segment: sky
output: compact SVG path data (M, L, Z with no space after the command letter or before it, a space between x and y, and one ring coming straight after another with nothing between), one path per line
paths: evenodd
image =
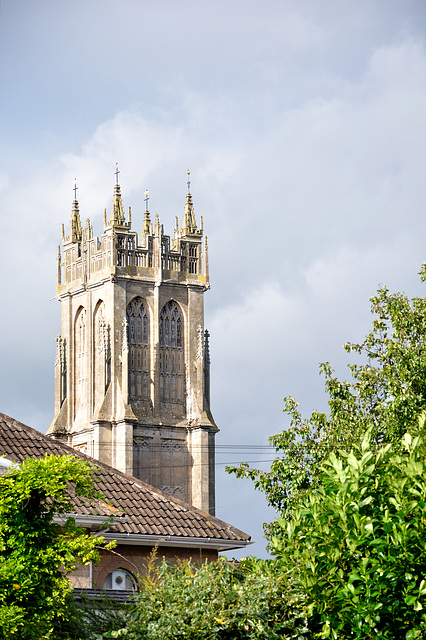
M197 220L202 214L209 243L211 290L206 293L206 326L211 334L212 412L221 431L217 437L217 516L251 534L256 543L236 555L266 555L261 523L275 516L249 482L225 474L225 464L246 460L265 470L275 454L267 449L268 437L289 425L283 410L283 396L295 396L304 415L327 408L318 364L329 360L340 376L347 376L344 342L361 340L371 325L369 297L383 284L412 296L425 294L417 274L426 258L426 3L422 0L218 0L214 2L158 0L75 0L71 4L54 0L0 0L0 18L0 411L44 432L53 418L55 337L60 331L60 307L55 298L57 246L61 238L61 223L69 224L75 177L82 221L89 217L98 236L102 231L103 208L111 209L115 166L118 161L124 207L132 206L133 228L142 228L144 190L149 188L151 213L158 213L167 233L173 233L175 215L183 216L188 168Z

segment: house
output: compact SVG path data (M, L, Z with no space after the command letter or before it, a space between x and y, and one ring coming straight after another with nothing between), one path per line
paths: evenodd
M172 562L178 559L200 559L215 560L219 552L243 547L250 544L250 536L209 514L104 463L96 460L5 415L0 412L0 455L10 461L19 463L29 457L37 458L46 455L73 455L90 462L98 469L96 486L105 498L105 502L84 503L79 499L75 506L75 520L93 534L99 532L108 540L117 540L117 547L111 551L103 551L100 562L97 566L82 567L70 576L73 586L86 589L97 588L129 590L136 574L144 571L148 559L154 548L158 547L158 556ZM104 531L101 526L108 518L112 518L112 524Z

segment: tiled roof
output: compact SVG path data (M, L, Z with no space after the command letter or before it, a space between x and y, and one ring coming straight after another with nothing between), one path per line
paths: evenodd
M242 546L250 542L250 536L230 525L147 484L136 478L127 475L105 464L91 458L5 415L0 412L0 454L16 462L21 462L28 457L37 458L46 455L72 455L91 462L98 468L96 486L105 498L107 504L100 502L91 504L81 500L75 500L76 513L87 515L109 515L117 509L124 512L126 518L121 523L118 518L109 529L110 533L117 534L123 542L124 536L164 536L168 539L182 538L217 541L220 547L222 541L231 541Z

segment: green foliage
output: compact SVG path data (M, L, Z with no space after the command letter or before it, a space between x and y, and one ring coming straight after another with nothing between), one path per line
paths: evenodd
M283 637L304 640L306 630L303 611L303 601L294 594L289 582L287 572L276 562L248 558L236 564L221 558L217 562L198 565L186 561L172 567L164 562L157 566L152 562L147 576L141 579L141 590L134 610L130 615L126 627L120 631L104 634L103 638L125 637L129 640L183 640L196 638L208 640L271 639Z
M77 563L85 564L99 559L98 548L103 543L102 539L88 536L83 529L76 527L74 520L65 515L73 511L72 495L93 498L97 495L93 487L93 466L72 456L47 456L42 459L29 459L0 478L0 640L43 640L51 638L74 637L66 629L66 624L72 614L69 604L69 582L63 573L74 570ZM65 522L59 524L53 520L57 515L65 517Z
M330 454L319 472L319 482L316 490L302 497L290 522L280 519L281 535L272 539L272 545L276 554L292 573L296 587L305 598L309 613L309 627L316 637L339 639L356 638L405 639L426 637L426 487L425 446L422 437L404 435L401 447L390 443L378 449L372 446L373 433L371 428L361 444L349 453Z
M328 363L322 364L319 371L324 375L329 409L328 414L314 411L308 420L303 418L294 399L289 397L285 398L285 411L290 417L290 427L269 439L279 454L268 472L251 468L246 463L227 470L239 477L249 477L254 483L256 488L264 492L268 502L285 518L291 517L294 506L302 495L316 483L319 469L326 457L339 449L350 450L354 443L358 442L366 430L370 429L372 446L379 446L386 442L398 443L404 432L416 423L418 415L426 408L426 299L420 298L408 299L405 294L392 294L383 286L371 300L374 319L372 329L361 344L345 344L347 352L361 355L361 364L350 364L351 380L342 382L338 379ZM426 280L426 267L422 266L421 279Z

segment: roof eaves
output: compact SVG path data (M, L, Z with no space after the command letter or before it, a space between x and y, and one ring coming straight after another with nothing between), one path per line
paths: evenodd
M121 533L106 533L102 536L107 540L115 540L119 543L133 545L177 547L184 546L188 548L201 548L205 549L210 548L220 551L242 548L254 543L250 540L236 540L213 538L192 537L184 536L160 535Z

